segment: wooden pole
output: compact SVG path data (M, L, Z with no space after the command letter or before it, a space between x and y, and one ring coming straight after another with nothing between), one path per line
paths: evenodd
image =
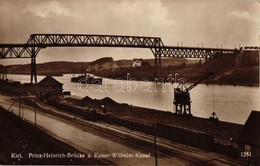
M35 107L35 127L37 127L36 120L36 101L34 101Z
M21 117L21 86L20 84L19 93L19 117Z
M154 135L154 143L155 157L155 166L159 165L158 164L157 155L157 150L156 137L156 128L155 126Z

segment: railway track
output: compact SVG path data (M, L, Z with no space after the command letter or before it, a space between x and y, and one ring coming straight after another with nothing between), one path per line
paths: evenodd
M158 153L161 157L170 157L175 156L183 159L188 161L192 163L208 165L205 163L210 163L215 162L227 165L233 165L235 166L240 165L244 165L244 164L235 160L226 157L226 156L206 151L188 146L176 143L166 139L156 137L156 141ZM112 135L120 139L122 139L129 143L140 145L138 149L141 149L145 151L150 151L154 152L154 136L131 130L123 127L105 124L100 122L98 123L90 122L82 119L77 121L77 123L81 123L82 125L90 127L96 130L101 131L111 136Z

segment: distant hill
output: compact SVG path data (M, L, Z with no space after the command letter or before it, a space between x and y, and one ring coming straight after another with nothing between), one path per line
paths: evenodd
M55 75L68 74L79 73L83 73L87 70L95 73L110 69L125 68L132 67L133 61L134 60L120 60L116 61L111 57L105 57L96 60L92 62L75 62L61 61L49 62L37 64L37 73L40 75ZM7 72L9 73L16 74L30 74L31 66L30 64L27 64L23 65L12 65L4 66L7 68ZM173 61L173 59L163 59L162 62L165 65L173 65L180 62L182 63L186 61L187 60L181 59L177 59ZM153 59L148 59L144 61L146 61L150 64L153 65L154 61Z
M37 73L41 75L58 75L62 74L79 73L84 69L84 70L88 67L89 63L90 62L72 62L60 61L58 62L49 62L45 63L37 64ZM19 74L30 74L31 66L30 64L26 64L24 65L12 65L6 66L7 70L8 73Z
M243 85L259 85L259 52L257 51L252 51L246 50L248 51L242 51L238 57L234 57L228 60L226 58L223 62L223 58L218 61L222 61L220 62L215 62L215 64L212 64L212 67L218 68L219 74L219 78L215 81L222 84Z
M218 55L214 58L207 61L206 63L204 59L167 58L162 58L162 72L157 71L159 77L167 78L171 74L178 73L178 78L182 77L188 80L195 78L207 72L212 72L216 73L212 82L219 84L249 85L259 85L259 52L257 51L244 50L238 55ZM115 61L112 57L104 57L91 62L65 62L67 61L51 62L37 64L37 73L41 75L54 75L69 74L89 72L95 75L107 78L120 79L127 79L127 74L130 73L132 78L139 80L146 79L154 80L154 59L143 59L144 65L140 67L133 67L133 60L119 60ZM31 67L29 63L25 65L13 65L5 66L8 73L23 74L30 74Z

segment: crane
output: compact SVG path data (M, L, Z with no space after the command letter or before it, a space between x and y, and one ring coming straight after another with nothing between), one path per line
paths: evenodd
M189 91L193 89L195 87L200 83L206 79L214 75L213 72L209 72L209 73L204 74L194 79L195 80L197 80L191 84L193 85L187 86L184 79L181 79L179 84L178 84L177 88L174 88L174 99L173 103L175 106L176 114L181 115L185 115L192 116L191 111L191 106L190 93Z

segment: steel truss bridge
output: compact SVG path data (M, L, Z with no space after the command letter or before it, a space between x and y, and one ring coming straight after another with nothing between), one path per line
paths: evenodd
M240 50L234 49L228 49L206 48L187 47L165 46L160 37L127 36L107 35L99 35L77 34L32 34L25 44L0 44L0 59L9 58L31 58L31 82L32 84L34 79L35 83L37 83L36 58L41 49L49 47L117 47L140 48L146 48L151 50L155 58L154 64L155 66L154 75L157 76L157 69L161 74L161 65L162 67L161 58L164 57L189 58L205 58L206 60L215 56L213 55L224 54L235 54Z

